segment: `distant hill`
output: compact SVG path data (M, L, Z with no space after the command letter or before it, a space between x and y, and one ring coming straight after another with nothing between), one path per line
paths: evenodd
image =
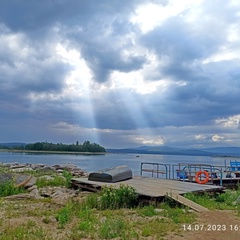
M240 147L227 147L209 148L205 148L197 149L191 148L187 149L170 147L166 146L140 146L142 147L133 148L113 149L107 149L107 152L118 153L124 153L145 154L152 154L173 155L181 155L200 156L240 156Z
M106 149L107 152L114 153L123 153L144 154L152 154L173 155L180 155L199 156L212 156L233 157L240 157L240 147L226 147L204 148L199 149L191 148L181 148L165 146L143 146L134 148L112 149ZM0 143L0 147L1 146L8 148L20 146L24 146L24 148L27 144L26 143L18 142L10 142L8 143Z
M227 156L231 155L240 156L240 147L219 147L215 148L208 148L202 149L207 152L216 154L217 155L227 155Z

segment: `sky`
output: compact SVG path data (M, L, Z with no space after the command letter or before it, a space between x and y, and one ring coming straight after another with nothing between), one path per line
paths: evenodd
M240 146L240 1L232 0L115 0L0 0L0 142L22 142L29 143L43 141L69 144L88 140L99 144L107 148L123 148L143 146L166 146L190 148L198 148L226 146Z

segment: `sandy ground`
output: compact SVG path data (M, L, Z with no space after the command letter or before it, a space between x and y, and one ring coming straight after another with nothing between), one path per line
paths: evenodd
M205 239L210 240L240 240L240 218L236 216L233 211L210 211L208 212L199 213L197 221L189 226L189 225L182 226L183 231L180 237L172 234L165 238L168 240L201 240Z

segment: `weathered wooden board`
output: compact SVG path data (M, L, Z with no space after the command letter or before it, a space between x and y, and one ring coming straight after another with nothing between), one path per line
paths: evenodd
M178 202L189 207L194 210L198 212L209 211L208 209L188 199L172 191L168 193L167 192L166 196L172 199L173 199Z
M72 184L78 187L86 188L86 189L98 191L101 187L106 186L113 186L117 188L122 184L131 186L136 189L137 193L144 196L153 197L163 197L169 192L173 191L177 194L183 194L189 192L217 191L221 191L223 188L219 186L207 185L203 185L194 183L184 182L174 180L162 179L135 176L131 179L115 183L108 183L104 182L90 181L86 178L72 178Z

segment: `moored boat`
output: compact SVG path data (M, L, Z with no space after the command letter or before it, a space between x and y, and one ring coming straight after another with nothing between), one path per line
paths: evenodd
M124 165L122 166L118 166L113 168L98 170L100 171L93 172L89 174L88 180L95 181L104 182L108 182L112 183L121 181L126 180L132 178L132 172L130 168L128 166Z

